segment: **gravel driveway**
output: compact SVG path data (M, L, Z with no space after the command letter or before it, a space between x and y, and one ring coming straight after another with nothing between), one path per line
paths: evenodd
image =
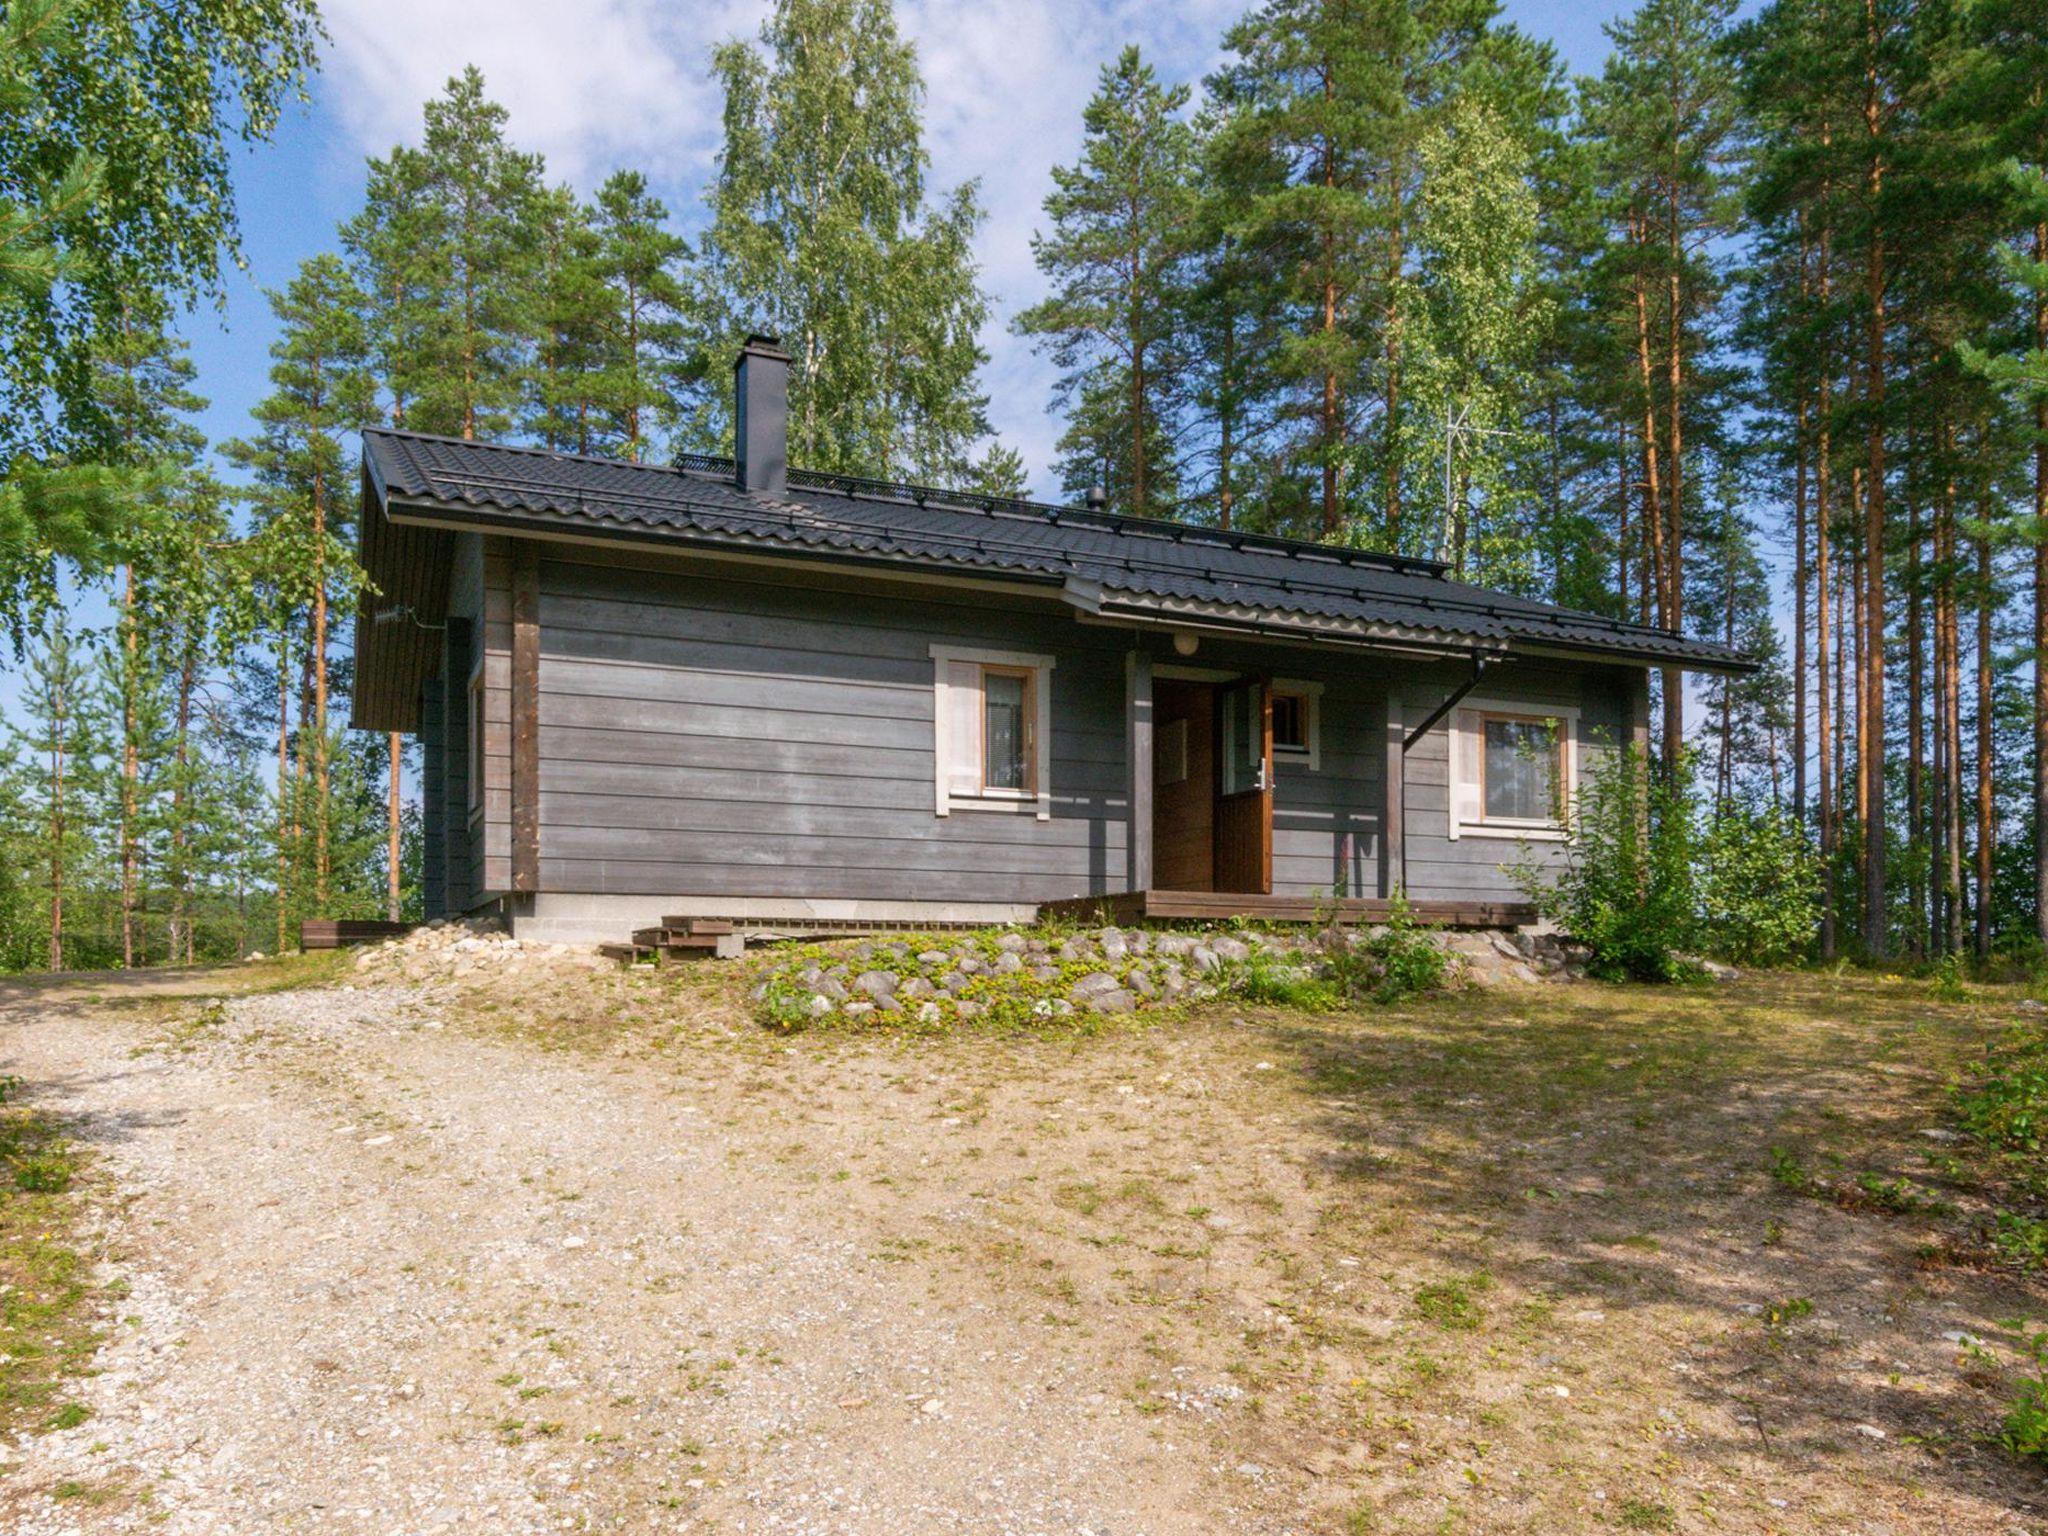
M95 1416L77 1429L28 1438L0 1493L0 1525L11 1531L629 1531L1162 1533L1272 1527L1231 1506L1245 1469L1210 1467L1196 1434L1127 1409L1127 1382L1080 1329L1050 1327L1024 1291L959 1284L903 1257L864 1189L889 1181L870 1156L853 1187L841 1160L850 1147L887 1157L887 1126L856 1113L858 1095L791 1120L777 1099L746 1097L772 1047L696 1080L672 1058L556 1052L447 1024L430 988L376 986L183 1005L178 1018L81 993L17 992L0 1004L0 1067L21 1075L97 1160L107 1243L124 1286L97 1376L77 1386ZM935 1214L974 1236L973 1200L934 1192L958 1208ZM67 1480L92 1496L48 1497Z

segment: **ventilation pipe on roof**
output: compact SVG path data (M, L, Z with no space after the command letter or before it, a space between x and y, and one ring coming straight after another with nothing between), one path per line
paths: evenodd
M1098 484L1090 486L1087 490L1085 499L1087 508L1092 512L1101 512L1106 509L1108 498L1106 489Z
M787 381L790 358L776 338L750 334L735 361L735 484L742 490L780 497L787 489Z

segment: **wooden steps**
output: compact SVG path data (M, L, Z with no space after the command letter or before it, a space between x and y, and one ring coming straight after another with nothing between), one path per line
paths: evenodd
M633 930L630 943L599 946L601 954L628 964L675 959L708 957L735 958L744 952L744 938L736 933L733 922L723 919L668 916L657 926Z
M330 950L353 944L376 942L405 935L411 931L413 924L383 920L332 919L306 919L300 925L300 947L304 950Z

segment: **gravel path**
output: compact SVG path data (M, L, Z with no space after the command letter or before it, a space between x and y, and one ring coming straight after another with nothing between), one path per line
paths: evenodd
M1113 1362L1044 1327L1022 1293L936 1282L928 1267L890 1261L889 1232L852 1188L775 1166L784 1145L816 1124L741 1093L744 1068L728 1064L695 1081L675 1061L556 1052L446 1026L431 988L376 987L239 998L179 1024L70 993L0 997L0 1069L20 1074L96 1156L109 1247L126 1287L96 1376L78 1385L95 1416L77 1429L27 1438L0 1483L0 1527L23 1536L72 1531L624 1531L1165 1533L1271 1527L1231 1509L1199 1436L1122 1410ZM969 1241L978 1217L964 1200L956 1220Z

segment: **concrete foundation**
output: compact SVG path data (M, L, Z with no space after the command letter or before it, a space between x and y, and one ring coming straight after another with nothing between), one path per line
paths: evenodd
M507 915L514 937L552 943L589 944L626 941L634 929L654 926L667 916L723 917L743 926L801 929L812 924L821 926L953 924L994 925L1029 922L1038 912L1033 903L965 903L680 896L625 896L564 893L543 893L507 899Z

